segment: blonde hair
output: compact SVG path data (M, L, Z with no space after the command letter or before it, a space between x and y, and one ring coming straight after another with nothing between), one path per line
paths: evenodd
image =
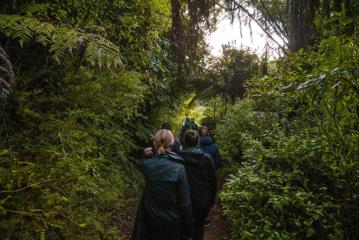
M172 147L174 140L173 134L169 130L165 129L160 129L155 135L154 140L154 144L156 148L158 154L164 154L166 149Z

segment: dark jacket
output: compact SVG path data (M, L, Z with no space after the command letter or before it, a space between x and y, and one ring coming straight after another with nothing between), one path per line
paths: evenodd
M182 158L183 157L191 193L192 207L194 213L199 211L208 213L211 207L215 202L217 191L217 181L215 169L214 164L212 159L209 155L205 153L198 147L184 148L181 154Z
M185 169L183 165L183 159L174 153L167 153L162 155L157 155L150 159L142 159L140 165L140 169L145 179L145 185L142 198L137 211L135 225L132 237L132 240L182 240L187 239L192 233L192 212L190 198L190 192Z
M179 154L181 150L180 147L180 145L179 140L178 142L175 138L174 143L172 147L172 152L177 153L175 154Z
M200 146L203 151L211 156L214 162L216 169L220 168L222 164L222 160L217 145L213 143L213 141L211 137L207 136L202 136L204 137L200 137Z

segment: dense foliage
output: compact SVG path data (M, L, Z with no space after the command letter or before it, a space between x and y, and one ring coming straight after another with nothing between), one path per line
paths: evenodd
M0 239L117 239L125 237L126 227L137 200L139 181L135 161L140 143L147 141L148 133L153 131L160 107L176 103L176 95L170 92L175 90L176 66L171 62L172 54L169 37L171 8L168 1L122 1L53 1L2 1L0 5L0 46L1 73L0 126ZM15 82L12 75L11 62L15 72Z
M137 161L142 154L141 148L148 140L149 135L165 121L169 121L179 128L185 116L189 115L203 122L212 131L226 161L226 169L230 174L220 195L225 214L232 225L232 239L355 239L359 234L359 139L358 118L359 38L358 21L359 5L357 1L341 0L246 1L242 0L97 0L2 0L0 4L0 239L127 239L141 183L136 167ZM228 46L223 46L223 57L217 58L209 57L205 39L205 31L212 30L218 14L222 8L248 26L253 21L258 24L284 56L270 63L268 51L260 58L249 49L238 49Z
M212 92L214 91L224 99L228 98L233 101L237 98L242 98L246 90L246 81L250 79L254 76L259 74L260 66L260 62L258 57L255 53L251 53L250 50L240 49L239 50L229 46L223 46L223 56L212 64L207 74L206 80L211 82Z
M333 28L326 28L320 41L315 48L307 52L299 51L278 62L276 71L266 77L252 80L250 90L244 100L238 100L217 130L220 146L227 159L240 164L228 180L221 195L225 211L232 225L232 239L354 239L358 236L359 188L359 154L358 103L359 52L358 31L352 35L333 35ZM338 15L335 19L340 29L357 22Z

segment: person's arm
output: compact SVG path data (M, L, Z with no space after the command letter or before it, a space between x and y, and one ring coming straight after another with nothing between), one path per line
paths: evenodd
M208 164L207 165L209 181L210 185L211 199L211 204L213 205L215 202L216 197L217 193L217 181L216 170L213 159L212 158L209 154L205 154L205 156L207 159Z
M151 158L154 154L155 148L153 140L153 136L147 143L144 149L143 154L143 158Z
M181 208L184 223L186 231L189 237L193 235L193 218L191 201L190 190L184 166L180 171L178 175L179 185L179 204Z
M154 154L153 149L152 147L148 147L144 149L143 157L146 158L151 158Z
M220 168L222 165L222 159L217 145L215 143L216 158L216 169Z

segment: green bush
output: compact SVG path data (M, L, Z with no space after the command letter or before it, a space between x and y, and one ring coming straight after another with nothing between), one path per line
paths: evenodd
M343 234L340 224L336 221L336 215L332 213L338 206L335 205L333 198L327 195L326 188L324 187L315 192L311 192L304 186L299 186L305 179L302 171L298 170L290 171L286 172L273 170L269 171L253 163L250 163L245 165L234 175L228 181L221 196L225 213L233 225L232 232L233 239L304 239L313 237L317 239L340 239Z
M68 79L62 83L67 92L66 96L49 94L49 92L35 90L31 96L18 89L14 93L18 105L16 119L9 127L12 134L7 140L8 145L16 148L3 149L0 153L0 182L2 187L1 196L0 209L5 216L0 218L1 237L5 239L35 239L41 237L51 239L113 239L119 236L116 224L127 209L133 207L137 201L138 176L132 163L130 154L135 148L133 137L126 130L133 119L138 115L138 107L142 102L146 89L141 83L140 75L134 72L106 73L97 74L91 71L80 70L76 77ZM133 216L134 212L126 212Z
M147 136L154 124L158 110L176 97L169 94L177 67L172 61L170 39L167 33L171 25L170 18L170 1L139 1L135 0L97 1L84 0L72 1L23 1L2 1L0 9L0 44L8 54L1 53L1 67L8 64L7 55L14 68L15 82L8 75L8 66L1 75L9 83L0 101L0 239L115 239L128 238L140 189L140 177L136 167L140 143L148 141Z
M219 143L227 161L240 161L241 165L228 180L221 195L225 213L232 224L232 239L354 239L359 233L358 223L359 171L359 151L358 112L359 43L356 37L334 36L323 40L315 51L299 52L290 56L287 60L278 64L284 67L271 76L251 81L251 88L246 98L237 102L217 130Z

